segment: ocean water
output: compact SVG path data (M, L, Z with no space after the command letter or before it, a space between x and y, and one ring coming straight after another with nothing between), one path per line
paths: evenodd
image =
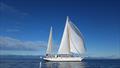
M19 57L11 58L7 57L6 59L6 57L2 57L1 59L0 57L0 68L120 68L120 59L84 59L83 61L79 62L47 62L43 60L42 59L29 57L30 58L25 58L21 57L23 58Z

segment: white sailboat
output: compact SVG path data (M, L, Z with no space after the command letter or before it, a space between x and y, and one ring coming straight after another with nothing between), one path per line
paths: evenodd
M50 34L48 44L47 52L46 53L46 58L45 56L44 60L51 61L80 61L84 58L83 55L85 52L84 42L81 34L77 27L70 21L69 17L67 17L66 23L63 35L60 46L58 52L58 54L54 56L53 56L51 52L52 48L52 29L51 27Z

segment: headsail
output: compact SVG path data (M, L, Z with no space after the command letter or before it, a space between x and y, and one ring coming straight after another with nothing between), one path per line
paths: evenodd
M70 49L71 47L70 51L73 53L75 53L84 54L85 51L84 42L81 34L77 27L70 21L69 22L69 29L70 43Z
M48 46L47 49L46 54L51 54L52 48L52 28L51 26L50 33L48 42Z
M76 26L72 23L68 17L67 16L66 24L63 35L60 46L58 53L59 54L70 54L71 52L74 53L84 54L85 50L84 46L84 42L80 32Z

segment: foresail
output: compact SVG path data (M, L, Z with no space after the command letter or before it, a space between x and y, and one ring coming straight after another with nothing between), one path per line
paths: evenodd
M67 18L65 27L62 38L60 46L58 52L58 54L70 54L70 50L69 45L70 47L69 43L68 34L68 18Z
M80 32L76 26L70 21L69 22L69 29L70 43L70 50L73 54L74 53L84 54L85 51L84 42Z
M52 28L51 26L50 33L48 42L48 46L47 49L46 54L51 54L52 48Z

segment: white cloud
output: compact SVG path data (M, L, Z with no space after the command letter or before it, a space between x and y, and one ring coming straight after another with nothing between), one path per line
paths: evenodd
M48 44L43 41L23 41L9 37L0 36L0 50L25 50L36 51L40 51L40 49L46 49L46 44Z

